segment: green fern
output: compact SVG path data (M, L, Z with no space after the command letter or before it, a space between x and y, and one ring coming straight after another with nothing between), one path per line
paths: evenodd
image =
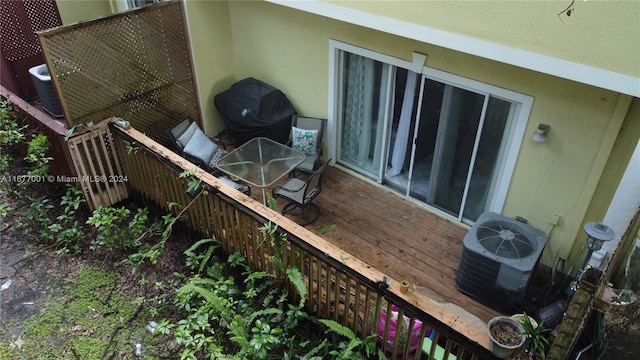
M215 310L220 314L225 315L227 311L227 307L231 306L228 300L217 295L212 291L201 286L197 286L204 284L214 287L216 284L216 282L209 279L192 278L190 282L186 284L179 288L176 292L180 294L197 293L207 301L207 305L211 306Z
M262 306L265 307L271 306L270 305L276 296L280 291L277 287L273 287L265 296L262 302Z
M355 350L362 344L362 340L358 339L351 339L347 344L339 355L339 359L355 359L356 357L361 358L362 358L361 354L358 354L358 353L353 350Z
M248 346L249 344L247 339L250 335L250 334L247 328L248 323L245 318L239 315L235 315L233 319L228 325L229 333L231 335L231 339L235 342L242 346Z
M307 289L304 277L300 270L297 268L287 268L286 272L290 282L294 285L300 297L300 307L304 306Z
M324 356L318 355L322 350L327 348L328 343L326 339L325 339L319 344L313 348L301 357L302 360L322 360Z
M335 229L336 225L334 224L330 225L328 225L319 229L315 230L315 233L319 235L321 235L325 233Z
M368 337L363 341L357 337L355 333L350 329L333 320L325 319L319 319L319 321L327 327L326 333L332 332L346 338L348 341L342 341L329 352L339 360L343 360L370 359L373 354L377 351L378 357L381 360L386 360L386 357L381 349L376 349L375 334Z
M248 316L246 322L249 324L253 323L254 320L258 317L269 315L280 316L283 314L282 310L275 308L269 308L260 310L254 312Z
M204 244L211 243L216 243L215 248L219 247L219 243L217 239L209 238L205 238L207 239L202 239L193 244L193 245L183 252L186 254L189 253L193 253L193 251L199 247Z
M276 212L279 212L279 210L277 202L271 195L268 195L267 200L267 206L272 210Z
M244 280L245 284L252 285L254 284L256 280L267 278L271 278L275 277L271 274L264 271L257 271L253 272L249 272Z
M184 251L184 254L189 257L196 257L198 262L198 272L202 272L204 268L210 259L214 251L219 247L219 242L215 239L201 239L191 246L191 247ZM197 257L194 251L200 246L206 244L215 243L215 244L208 247L206 251L198 256Z
M326 319L319 319L320 322L324 324L328 328L325 332L333 332L346 338L350 340L358 340L357 336L353 332L352 330L346 327L334 320Z

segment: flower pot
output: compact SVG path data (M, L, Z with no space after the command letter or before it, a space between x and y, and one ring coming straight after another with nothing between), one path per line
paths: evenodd
M522 335L520 335L524 330L521 324L515 320L505 316L499 316L490 320L488 324L488 331L491 342L491 351L497 358L506 358L516 351L524 344L526 337Z
M529 319L529 320L535 329L538 325L538 324L536 320L529 316L524 314L515 314L511 316L512 319L517 321L521 324L524 324L524 318L526 315Z

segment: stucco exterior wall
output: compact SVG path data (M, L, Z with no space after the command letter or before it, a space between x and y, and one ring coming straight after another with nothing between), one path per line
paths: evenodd
M561 1L418 1L342 1L325 1L341 6L393 18L505 45L635 76L640 76L640 1L593 0L589 1L575 0L571 16L557 15L571 4L571 0Z
M205 133L214 136L224 130L225 126L219 114L215 108L213 100L215 95L227 89L237 80L234 75L235 71L230 20L228 6L226 1L186 1L185 6L187 15L189 35L191 39L193 64L196 77L196 83L199 94Z
M81 21L84 21L92 19L96 17L108 15L112 13L112 6L110 0L81 1L73 0L56 0L56 3L61 16L62 21L65 25Z
M498 86L534 97L534 103L503 213L508 216L521 216L527 218L531 224L550 233L550 242L544 258L545 263L552 264L557 256L568 257L588 206L601 174L597 167L603 167L602 157L607 160L622 121L615 118L621 95L609 91L425 44L273 5L260 2L234 2L229 4L237 79L252 75L282 89L291 99L299 113L314 116L328 116L328 43L331 38L410 61L412 50L427 54L427 66ZM534 143L529 137L540 122L552 125L548 141L543 144ZM551 225L552 215L560 215L560 220L556 226Z
M604 170L585 216L585 222L602 220L608 209L610 203L616 192L619 181L627 169L628 160L628 154L633 152L639 144L640 134L640 99L634 98L631 102L629 108L619 132L616 137L615 144L609 157ZM579 232L571 250L571 254L579 259L583 259L586 254L586 247L584 246L586 238L585 232ZM635 184L636 188L636 192L640 190L640 184ZM617 233L616 236L622 236L622 233ZM615 187L610 185L615 183ZM581 266L579 262L576 266ZM627 214L631 217L632 214Z

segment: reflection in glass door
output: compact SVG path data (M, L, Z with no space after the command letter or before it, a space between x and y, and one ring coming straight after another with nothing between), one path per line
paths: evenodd
M507 120L512 117L512 104L506 101L425 78L416 127L410 175L410 191L408 195L433 206L458 218L475 219L487 208L490 190L495 183L496 170L499 165L499 156L504 146L502 139L506 130Z
M432 169L430 179L431 184L426 202L454 215L458 216L469 171L473 149L482 111L484 96L465 90L445 84L438 128L438 133L434 151Z
M338 155L339 162L408 196L423 202L460 220L474 221L483 212L489 209L501 168L506 145L506 138L517 104L488 94L459 87L358 55L343 52L341 80L342 89Z
M513 116L511 103L503 100L425 78L418 115L412 160L409 196L418 199L458 218L475 219L487 209L492 187L494 185L501 152L504 147L502 139L507 127L507 120Z

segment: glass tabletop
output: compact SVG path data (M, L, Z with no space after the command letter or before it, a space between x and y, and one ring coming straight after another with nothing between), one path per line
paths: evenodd
M218 161L217 166L220 170L233 177L237 177L254 186L264 188L272 185L283 176L291 171L305 159L305 154L290 147L264 137L258 137L252 139L229 153L223 157Z

